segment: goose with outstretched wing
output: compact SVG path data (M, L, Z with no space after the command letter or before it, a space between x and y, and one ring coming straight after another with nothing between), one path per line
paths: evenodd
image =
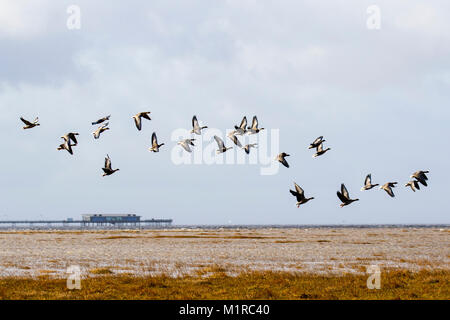
M235 131L234 131L236 135L242 135L246 133L247 131L247 120L246 116L244 116L239 126L235 126Z
M158 144L157 137L155 132L153 132L152 137L152 145L149 149L149 151L154 152L159 152L159 148L164 145L164 143Z
M190 153L192 152L192 150L190 146L194 146L196 145L192 142L196 140L194 139L185 139L178 142L176 143L179 145L185 150Z
M282 164L287 168L289 168L289 165L286 159L284 158L289 156L290 156L290 155L284 152L283 152L279 154L276 159L278 161Z
M371 174L368 174L366 177L364 185L361 189L361 191L368 190L369 190L379 185L380 184L372 184L372 181Z
M295 192L294 190L290 190L290 193L294 196L296 197L297 201L296 205L298 206L296 207L300 207L300 205L304 204L313 199L314 199L314 197L308 198L306 198L304 194L304 190L297 184L294 181L295 188Z
M326 141L326 140L323 139L323 136L319 136L321 137L316 138L313 143L311 143L308 149L311 149L316 148L322 143Z
M22 117L20 117L20 120L26 125L23 128L24 130L33 128L37 126L40 126L39 122L39 118L37 116L36 119L32 122L27 120Z
M427 182L428 178L426 175L426 173L429 173L429 171L422 171L422 170L414 173L409 177L412 178L413 178L420 182L422 185L427 186L428 186Z
M78 133L74 133L70 132L60 138L64 139L66 142L70 143L71 140L74 144L71 146L76 146L78 144L76 136L80 134Z
M234 135L234 131L232 132L231 132L227 135L230 140L232 140L234 144L238 146L240 148L242 148L242 145L238 138Z
M412 191L416 192L416 188L418 190L420 190L420 186L418 181L416 180L412 180L405 184L405 187L409 187L413 190Z
M198 134L196 135L201 135L201 130L208 128L207 126L200 126L197 118L196 115L194 115L192 120L192 124L193 130L192 128L191 133Z
M109 120L111 116L112 115L108 115L108 116L102 118L98 120L91 123L93 125L97 125Z
M105 159L105 164L103 169L102 167L103 173L104 171L103 176L107 176L111 175L120 170L121 169L112 169L111 162L111 160L108 154L107 157Z
M134 120L136 127L140 132L142 128L142 118L149 120L151 120L150 116L148 115L152 112L140 112L138 113L132 117Z
M328 151L332 149L331 148L323 149L323 143L320 143L316 149L317 152L313 155L313 158L315 158L324 154Z
M253 118L251 127L248 127L248 134L256 134L260 132L262 130L264 130L264 128L258 128L259 123L258 122L257 116L254 116Z
M342 202L340 205L341 208L350 204L356 201L359 201L359 199L351 199L347 189L344 184L341 184L341 191L337 191L337 195L341 202Z
M222 139L215 135L214 138L217 144L219 149L215 152L217 152L217 154L223 153L230 149L232 149L232 147L225 147L225 145Z
M109 126L108 128L109 122L107 122L107 123L100 126L92 133L94 137L94 139L99 139L101 134L102 133L107 130L110 130Z
M257 148L257 143L252 143L254 144L248 144L243 147L243 148L248 155L250 153L250 149L253 148Z
M389 182L385 184L381 186L380 185L380 189L385 190L388 195L392 197L395 197L395 195L392 189L393 188L394 188L397 183L398 182Z

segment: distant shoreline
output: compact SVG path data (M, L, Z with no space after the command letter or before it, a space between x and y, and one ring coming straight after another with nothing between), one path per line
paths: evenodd
M294 229L317 228L449 228L450 224L298 224L294 224L266 225L248 225L244 224L242 225L174 225L168 228L170 229L191 228L219 229L221 228L226 229L234 229L238 228L255 229L264 229L268 228L281 229Z
M392 229L405 228L417 228L421 229L436 228L450 228L450 224L322 224L301 224L297 225L293 224L268 225L248 225L244 224L240 225L197 225L175 225L158 227L156 226L117 226L87 226L83 227L77 226L38 226L34 227L24 226L0 226L0 231L21 230L19 231L28 230L94 230L162 230L187 229L191 230L198 229L210 230L231 229L338 229L342 228L347 229L373 229L388 228Z

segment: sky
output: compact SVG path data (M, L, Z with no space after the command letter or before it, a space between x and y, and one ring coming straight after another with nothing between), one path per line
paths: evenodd
M446 1L266 1L244 0L212 1L98 1L0 0L0 220L76 218L87 213L134 213L146 218L172 218L175 224L375 224L450 223L448 193L450 151L446 146L450 131L450 3ZM242 139L245 143L256 141L261 148L251 150L251 156L272 160L276 151L289 153L290 168L279 167L274 174L261 174L262 163L230 164L213 155L212 135L234 128L245 115L249 121L256 114L263 134ZM210 158L220 163L177 164L174 159L183 152L176 142L178 132L190 129L193 114L208 128L197 140L193 157L209 148ZM399 182L394 199L381 190L360 191L367 173L372 173L373 183ZM416 170L429 170L429 187L414 193L403 185ZM66 132L80 132L79 143L74 149L74 155L55 150ZM308 144L323 134L330 152L313 160ZM294 181L304 188L306 196L316 198L298 209L290 192ZM94 141L91 122L110 114L110 130ZM352 197L361 200L341 209L336 192L344 182ZM151 111L152 121L144 121L142 131L137 131L131 116L142 111ZM367 21L374 16L366 11L373 4L379 9L379 29L369 29ZM80 8L80 28L70 29L66 23L72 17L71 4ZM113 176L101 177L106 154L111 157L113 168L121 168ZM159 153L148 152L152 131L165 144ZM39 117L41 126L30 130L22 130L21 116L30 120ZM243 151L235 148L226 153L245 159ZM231 140L225 138L226 146L232 146Z

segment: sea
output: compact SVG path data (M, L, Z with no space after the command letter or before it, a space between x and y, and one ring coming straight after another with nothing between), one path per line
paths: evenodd
M196 229L209 230L234 229L309 229L326 228L330 229L345 228L423 228L446 229L450 228L450 224L263 224L243 224L209 225L203 224L185 225L174 225L154 226L156 225L138 225L134 226L126 225L104 225L100 226L54 225L36 225L32 226L28 225L1 225L0 230L6 231L11 230L44 230L48 231L53 230L57 231L58 230L165 230L178 229L192 230Z

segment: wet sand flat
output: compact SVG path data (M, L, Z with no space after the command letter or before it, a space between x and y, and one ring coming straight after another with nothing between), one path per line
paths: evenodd
M139 276L165 274L172 276L207 274L209 270L220 268L230 275L236 275L244 271L279 271L318 274L328 274L365 273L368 265L377 265L384 269L404 269L413 271L450 269L450 228L338 228L286 229L268 228L264 229L183 229L151 230L59 231L0 231L0 277L34 277L44 275L55 277L67 277L66 269L72 265L80 266L83 276L95 276L101 274L126 274Z

